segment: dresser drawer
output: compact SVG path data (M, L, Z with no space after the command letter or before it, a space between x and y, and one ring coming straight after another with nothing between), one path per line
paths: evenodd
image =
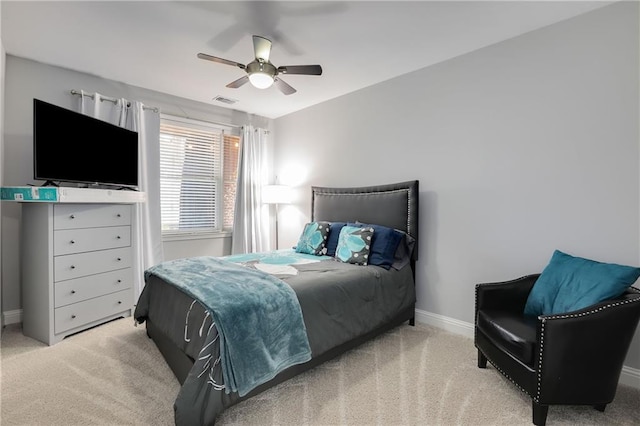
M79 302L96 297L123 290L133 288L133 268L127 268L115 271L74 279L59 282L55 283L54 300L56 308Z
M83 326L90 322L99 320L106 317L126 311L132 308L133 302L133 289L128 289L121 291L90 299L77 303L55 309L54 317L55 325L55 334L60 333L74 328Z
M132 251L130 247L116 249L102 250L77 254L73 254L54 257L54 281L56 282L120 269L132 267Z
M127 204L57 204L53 206L54 208L54 230L64 229L85 228L109 226L114 226L131 225L132 206Z
M103 227L97 228L75 229L58 230L54 231L54 256L91 251L123 247L127 247L131 245L131 226L118 226L116 227Z

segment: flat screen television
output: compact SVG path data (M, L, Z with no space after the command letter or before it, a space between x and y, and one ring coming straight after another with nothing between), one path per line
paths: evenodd
M34 98L33 109L33 150L34 180L45 180L45 185L66 182L131 189L136 189L138 185L138 133L74 111L48 103Z

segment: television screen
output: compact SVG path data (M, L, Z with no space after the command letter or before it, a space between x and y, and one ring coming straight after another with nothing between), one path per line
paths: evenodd
M34 179L49 181L53 183L66 182L133 187L138 187L138 133L92 117L39 100L34 98L33 141Z

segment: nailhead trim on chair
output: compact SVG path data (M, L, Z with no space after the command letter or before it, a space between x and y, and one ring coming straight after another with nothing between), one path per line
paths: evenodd
M537 394L534 396L530 394L517 383L506 373L491 359L486 354L482 353L487 359L501 374L515 385L518 389L532 398L535 403L540 403L541 389L541 382L543 361L544 334L545 330L546 320L561 319L579 317L596 313L608 308L630 303L640 302L640 297L634 299L622 301L602 306L597 309L576 314L571 314L547 316L540 316L541 324L540 349L539 356L539 363L537 371ZM474 313L478 312L478 293L477 288L481 286L490 285L496 283L486 283L484 284L476 284ZM640 295L640 290L634 287L629 287L629 290ZM477 340L477 327L474 327L474 340ZM508 282L517 281L516 279Z
M482 283L476 284L474 307L474 315L477 314L478 308L478 287L489 286L494 285L507 284L523 280L530 277L531 275L520 277L512 280L501 282ZM510 381L521 391L533 398L533 396L531 395L517 383L507 374L492 360L483 353L489 362L506 378ZM477 328L478 327L474 326L474 341L477 341ZM478 319L474 318L474 322Z
M548 320L563 319L581 317L597 313L609 308L631 303L636 303L640 302L640 297L638 298L621 301L601 306L596 309L575 314L566 314L546 316L540 316L538 317L541 322L540 349L539 354L539 363L537 371L537 395L533 398L536 403L539 403L541 398L541 382L543 363L543 359L544 337L546 322ZM640 290L633 287L629 287L629 290L637 294L640 294Z
M539 360L539 364L537 370L537 392L535 397L533 398L536 403L540 403L541 387L541 379L542 373L541 375L543 364L543 358L544 336L545 331L546 319L544 318L538 318L541 319L541 328L540 343Z
M491 364L498 371L522 392L526 394L530 397L533 397L529 393L518 384L491 359L487 355L483 353L483 354ZM484 284L476 284L475 301L475 313L477 313L478 307L477 309L478 303L478 293L477 288L483 286L490 285L496 283L486 283ZM474 340L477 341L477 327L474 326ZM514 280L508 282L517 281L521 279L521 278Z
M477 327L476 322L477 324L477 318L476 318L478 310L478 287L482 284L476 284L475 288L474 309L474 342L477 341Z
M486 358L502 375L515 385L519 390L527 395L532 398L534 397L517 383L506 373L499 367L497 366L495 362L485 355Z
M474 315L478 312L478 287L489 286L499 284L507 284L524 280L532 275L528 275L522 277L507 281L501 282L483 283L475 284L475 290L474 311ZM477 327L474 326L474 340L476 340L477 334ZM476 320L474 317L474 324Z

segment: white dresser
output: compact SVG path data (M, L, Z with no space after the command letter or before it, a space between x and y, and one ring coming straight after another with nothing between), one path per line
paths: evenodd
M22 203L21 271L22 280L23 334L51 345L70 335L118 317L131 316L134 303L134 247L133 217L134 209L132 203L102 203L94 201L90 203L69 202L35 203Z

